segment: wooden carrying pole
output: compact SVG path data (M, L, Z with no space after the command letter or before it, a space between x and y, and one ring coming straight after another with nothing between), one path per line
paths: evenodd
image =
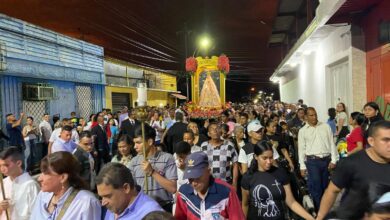
M3 174L0 173L0 182L2 194L2 199L5 200L6 200L6 198L3 179ZM5 210L6 214L6 219L9 220L10 220L9 215L8 209Z
M145 134L145 123L142 119L141 123L142 133L143 149L144 160L147 161L146 147L145 143L146 145ZM144 191L147 195L148 191L148 176L145 172L144 183Z

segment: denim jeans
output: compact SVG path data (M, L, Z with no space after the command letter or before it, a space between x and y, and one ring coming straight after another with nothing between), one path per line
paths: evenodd
M330 158L326 159L307 159L305 163L306 165L308 177L308 182L307 180L308 188L309 192L312 197L316 210L317 211L318 211L323 193L327 187L329 182L329 175L328 166L330 162Z
M36 145L36 139L30 139L32 140L25 141L25 146L26 146L24 151L24 155L25 171L31 171L33 167L35 152L34 152Z

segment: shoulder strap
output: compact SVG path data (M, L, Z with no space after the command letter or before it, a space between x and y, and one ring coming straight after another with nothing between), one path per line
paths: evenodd
M67 198L62 208L61 209L59 214L57 218L55 219L57 220L61 220L64 215L72 202L76 196L78 194L79 190L74 189L71 193Z

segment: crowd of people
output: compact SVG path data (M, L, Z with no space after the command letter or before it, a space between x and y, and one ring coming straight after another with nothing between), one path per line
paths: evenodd
M1 137L10 143L0 154L0 171L4 176L2 194L0 198L0 219L22 220L27 219L107 219L190 219L265 219L269 220L290 219L390 219L390 122L384 119L377 104L371 101L365 105L362 112L352 112L349 116L344 103L328 110L329 118L327 122L320 122L315 108L306 106L301 99L293 105L269 100L258 104L247 103L233 104L216 118L190 119L185 107L169 108L147 107L148 117L144 123L136 119L136 109L125 107L119 112L112 113L108 108L85 119L72 112L69 118L51 120L48 114L43 115L39 125L34 124L34 118L20 113L18 119L12 114L7 115L6 134L0 131ZM337 147L342 144L347 144L345 155L339 152ZM341 197L340 205L334 206L337 197Z

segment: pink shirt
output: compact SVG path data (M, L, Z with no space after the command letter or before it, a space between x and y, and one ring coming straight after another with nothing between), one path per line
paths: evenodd
M228 125L229 129L228 135L229 134L233 133L235 125L235 123L231 121L230 121L226 123Z
M353 129L350 134L348 134L346 138L347 142L347 149L349 153L357 147L357 142L362 142L363 145L363 136L361 127L360 126Z

